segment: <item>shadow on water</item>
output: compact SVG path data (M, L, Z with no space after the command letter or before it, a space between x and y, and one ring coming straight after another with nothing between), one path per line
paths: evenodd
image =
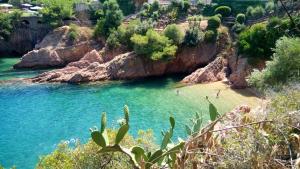
M121 83L122 87L129 88L138 87L142 87L148 89L154 89L170 88L176 88L176 83L174 86L174 82L179 82L186 76L183 74L176 74L172 75L169 75L157 77L150 77L133 80L126 81L122 81Z

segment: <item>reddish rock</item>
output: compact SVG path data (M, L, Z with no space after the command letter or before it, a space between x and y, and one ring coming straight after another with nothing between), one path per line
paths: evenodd
M226 73L225 71L227 66L224 58L220 57L218 57L212 62L203 68L198 69L190 75L186 77L182 80L183 83L187 83L192 84L198 83L213 82L222 80L226 78Z

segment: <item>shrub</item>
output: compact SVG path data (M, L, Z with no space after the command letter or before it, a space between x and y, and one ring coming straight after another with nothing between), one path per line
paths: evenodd
M111 49L120 47L121 45L121 36L123 36L119 34L121 33L116 30L111 30L111 32L106 41L107 46Z
M98 20L95 29L94 35L97 37L101 36L108 37L111 29L115 29L121 24L123 17L122 11L120 9L118 4L116 0L108 0L104 2L103 7L104 17Z
M274 12L275 6L274 2L270 1L271 2L266 3L265 7L265 11L268 13Z
M231 12L231 8L227 6L220 6L216 8L214 12L216 13L214 14L220 14L224 17L226 17L230 16Z
M238 44L239 53L244 54L249 57L263 58L267 59L269 58L271 54L271 50L267 44L267 34L266 25L262 23L257 23L259 24L255 24L249 28L244 31L239 35Z
M220 18L216 16L212 16L214 17L210 17L208 20L208 27L207 25L208 30L215 30L220 27L221 22Z
M73 24L72 24L68 27L70 27L68 34L68 36L71 41L75 41L78 37L78 30L77 25Z
M201 31L199 27L194 25L195 26L191 26L186 32L184 40L185 45L190 46L195 46L200 43L203 39L204 36L202 31Z
M284 84L288 82L293 81L299 82L300 78L299 74L300 66L300 38L290 38L284 37L276 42L276 48L274 49L274 53L271 61L267 61L266 68L261 71L261 72L257 70L252 73L249 80L250 84L258 88L262 89L268 86L273 86Z
M213 3L211 4L205 4L204 8L203 9L203 15L206 16L210 16L214 15L214 10L217 5L218 4Z
M241 23L239 24L244 24L246 19L246 18L245 14L239 13L236 17L236 22Z
M172 25L168 25L164 31L164 35L169 38L169 39L173 41L174 44L178 45L182 43L184 39L184 34L180 28L175 24L170 24Z
M131 40L133 42L134 46L134 50L137 54L145 56L150 59L153 60L167 60L172 59L175 55L177 50L177 46L171 44L171 40L170 40L165 36L161 35L157 32L151 29L149 30L148 30L145 36L137 34L134 34Z
M119 6L125 16L131 14L135 12L135 5L133 0L117 0Z
M217 31L215 31L209 30L205 32L205 34L204 38L205 42L212 43L214 43L216 40L218 35Z
M73 12L73 6L75 1L73 0L45 0L43 1L44 7L40 12L43 18L43 21L48 24L54 27L60 26L63 24L63 20L72 18Z
M22 14L22 12L18 10L15 10L11 13L1 13L0 11L0 39L8 40L13 30L15 24L19 21Z
M232 32L233 31L238 34L245 30L246 30L247 26L246 28L246 25L238 23L237 21L233 26L232 28Z
M130 168L132 167L128 162L127 156L120 153L108 153L102 154L98 152L102 149L93 141L89 141L85 144L76 143L75 148L72 144L68 144L64 142L60 143L57 147L50 155L42 156L37 164L36 169L42 169L59 168L63 169L72 168L78 168L99 169L99 165L100 167L113 169L126 168ZM148 151L152 151L158 147L154 143L154 139L153 132L150 130L142 131L141 129L138 133L138 137L134 139L131 135L126 135L120 144L127 147L134 146L134 145L143 147ZM113 130L108 130L108 138L112 141L117 136L117 132Z
M265 16L265 11L263 7L262 6L258 6L254 8L250 6L250 7L247 8L246 16L250 18L252 18L256 19L262 17L264 14Z

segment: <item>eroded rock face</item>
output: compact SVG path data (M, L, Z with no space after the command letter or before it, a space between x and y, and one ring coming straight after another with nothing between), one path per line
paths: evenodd
M236 61L236 66L231 70L233 70L232 73L229 78L231 85L232 88L246 88L248 85L246 78L250 75L252 69L250 65L248 63L247 58L239 58L237 62Z
M192 84L199 83L214 82L222 80L226 78L226 74L227 66L225 59L221 57L218 57L212 62L203 68L198 69L190 75L184 78L182 81L184 83Z
M24 55L21 59L22 60L13 67L18 68L39 68L60 67L64 66L69 63L74 62L79 60L87 53L95 49L99 49L102 45L95 42L82 35L77 39L80 39L75 42L70 42L68 37L68 33L70 28L68 26L64 26L54 30L54 31L50 33L44 38L42 42L36 45L36 49Z
M34 67L37 65L38 65L45 67L63 66L64 62L58 55L56 51L52 51L48 49L42 49L40 50L34 50L25 55L25 57L22 57L20 63L19 63L14 66L15 68L28 67L26 68Z
M94 51L88 54L77 62L71 63L65 68L44 73L32 79L33 82L59 82L78 83L92 81L110 80L121 79L133 79L146 77L151 76L158 76L175 73L191 72L201 65L205 65L214 60L218 52L225 50L217 44L204 44L204 43L194 48L186 48L178 52L175 59L171 61L153 61L149 59L142 56L138 56L133 52L129 52L115 56L112 60L105 62L105 59L94 60L90 62L86 61L85 58L88 58L88 55L97 55ZM219 79L224 76L218 75Z

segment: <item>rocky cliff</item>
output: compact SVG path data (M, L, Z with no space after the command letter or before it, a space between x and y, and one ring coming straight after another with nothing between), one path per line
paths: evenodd
M35 46L35 49L22 56L20 62L15 65L14 68L40 68L59 67L63 67L69 63L74 62L79 60L87 53L95 49L99 49L103 47L103 45L92 40L91 39L91 31L87 28L77 28L81 30L78 32L78 36L75 41L70 40L69 36L70 26L64 26L59 28L58 28L48 34L40 43Z
M77 62L68 64L65 68L44 73L32 79L33 82L62 82L75 83L104 80L125 79L133 79L151 76L159 76L168 74L192 72L199 67L206 65L215 59L217 54L224 50L226 44L229 39L228 34L223 34L222 41L226 40L222 43L218 43L212 44L202 43L193 48L182 48L182 50L177 52L176 58L170 61L153 61L141 56L136 55L133 51L115 56L112 60L105 62L105 56L99 54L95 51L89 53L86 55L93 55L97 58L103 58L96 61L92 61L86 62L86 56Z

